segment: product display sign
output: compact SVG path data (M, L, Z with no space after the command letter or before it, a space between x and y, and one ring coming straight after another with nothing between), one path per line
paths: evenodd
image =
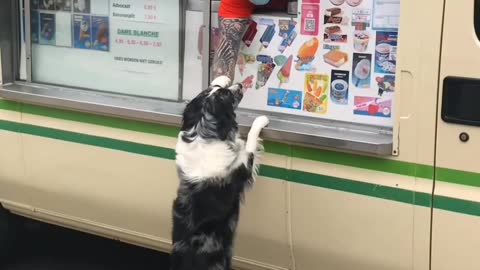
M300 16L296 18L255 14L242 41L236 69L235 80L243 83L248 90L240 106L244 108L306 116L335 120L384 126L392 126L392 109L395 84L396 58L400 1L384 0L305 0L299 3Z
M31 0L32 75L34 81L142 96L170 99L178 99L180 75L179 73L180 11L179 1L171 0ZM51 72L54 66L56 72Z

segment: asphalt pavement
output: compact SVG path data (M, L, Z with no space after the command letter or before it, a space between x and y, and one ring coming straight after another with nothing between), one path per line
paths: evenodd
M3 270L128 270L154 270L169 270L169 259L168 255L155 251L88 234L33 221L27 220L21 223L22 233L16 241L16 245L13 250L13 254L0 268Z

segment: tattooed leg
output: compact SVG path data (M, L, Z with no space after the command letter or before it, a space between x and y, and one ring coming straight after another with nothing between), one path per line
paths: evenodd
M225 18L219 17L219 25L221 32L221 39L218 47L215 53L213 63L213 77L215 78L222 75L228 76L232 81L234 80L235 68L238 56L241 40L248 26L249 22L249 18Z

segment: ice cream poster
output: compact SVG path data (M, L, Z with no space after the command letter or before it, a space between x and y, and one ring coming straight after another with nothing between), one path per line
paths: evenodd
M266 25L267 27L263 33L260 39L260 43L261 45L259 49L260 52L263 49L267 49L275 35L276 31L276 29L275 31L276 26L273 20L274 19L263 19L263 18L259 20L259 24L262 25Z
M353 56L352 82L356 88L370 88L371 80L371 54L362 54L354 53Z
M287 60L283 64L280 70L279 70L277 74L277 78L279 79L279 84L281 87L281 84L286 83L288 83L290 79L290 77L293 61L293 55L290 55Z
M104 51L108 51L109 49L109 24L108 17L98 16L92 16L92 33L93 33L92 37L94 41L93 42L93 49L98 50Z
M56 44L55 33L55 28L56 24L55 19L55 14L40 13L40 31L39 36L40 34L39 43L41 44L50 45L54 45Z
M375 55L375 73L381 73L394 74L396 69L396 58L397 42L398 36L397 32L377 32L376 40Z
M331 75L330 93L330 97L331 101L337 104L343 105L347 105L348 103L349 85L349 71L339 70L332 70Z
M88 15L74 15L74 39L73 37L74 43L74 47L77 48L86 49L90 49L92 46L91 35L92 37L91 17Z
M38 43L39 41L39 13L36 11L31 10L31 39L32 43Z
M380 97L387 93L391 93L395 91L395 76L393 75L386 75L382 76L378 76L375 78L376 84L377 82L378 96L380 96Z
M253 21L255 20L250 20L250 22L246 32L245 33L242 39L244 46L250 47L250 46L258 31L257 28L257 22Z
M271 75L273 71L276 66L273 62L273 58L267 55L257 55L257 61L261 62L258 66L257 75L256 89L259 89L265 86Z
M278 48L279 52L282 53L286 50L285 49L291 46L297 35L297 33L295 29L297 23L295 21L291 20L279 20L279 35L282 40L282 41Z
M325 10L324 17L324 24L328 24L347 25L349 22L349 18L342 9L343 8L337 7L332 7L334 8L329 8Z
M385 99L385 100L376 97L372 97L356 96L354 99L354 114L357 115L372 116L377 117L390 118L392 109L392 103L391 99Z
M300 71L314 71L312 66L312 62L313 62L319 46L319 42L318 38L314 37L309 40L303 43L298 52L297 57L295 68Z
M328 92L330 79L328 74L315 74L307 73L305 76L303 111L314 113L323 114L327 113L328 105Z
M270 106L285 108L299 110L301 109L302 91L282 89L278 88L269 88L268 91L267 105Z
M369 9L353 9L352 12L352 26L362 25L366 27L369 27L371 23L371 12L373 12Z

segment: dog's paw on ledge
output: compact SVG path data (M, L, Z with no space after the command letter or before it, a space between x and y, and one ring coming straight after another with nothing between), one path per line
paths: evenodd
M226 88L231 85L231 79L226 76L220 76L216 78L211 82L211 86L217 86L222 88Z
M252 125L252 128L255 128L262 129L269 125L269 118L266 116L258 116L254 121Z

